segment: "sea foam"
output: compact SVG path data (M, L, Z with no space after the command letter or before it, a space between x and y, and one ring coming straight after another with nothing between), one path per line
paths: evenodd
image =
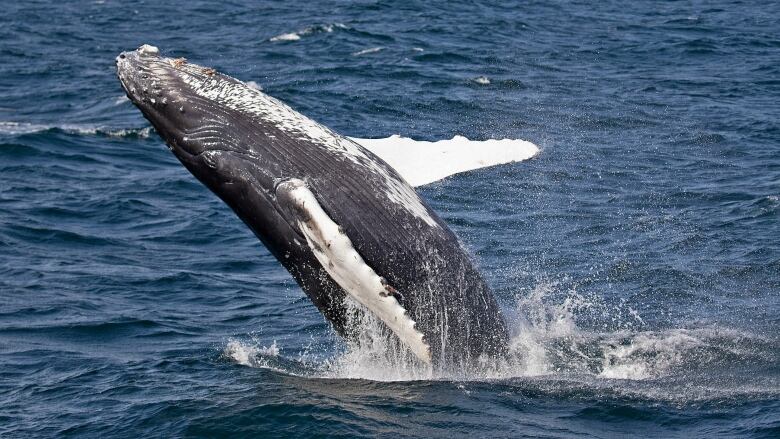
M268 347L256 340L250 343L241 343L231 339L224 349L225 356L240 365L273 369L280 372L317 378L348 379L363 379L377 381L455 380L464 381L508 380L518 378L557 380L586 380L590 386L601 386L610 381L638 382L682 375L709 362L725 361L731 356L746 357L756 355L750 344L762 344L761 337L731 329L713 327L654 330L637 329L643 325L634 310L624 305L615 307L606 304L596 296L584 296L571 291L562 299L550 300L558 296L554 284L544 283L517 298L516 309L508 311L511 336L509 357L499 360L485 360L472 367L449 369L436 369L419 361L393 337L389 337L385 327L356 302L348 304L348 318L352 327L358 330L354 339L341 342L341 349L334 355L287 369L269 362L269 358L280 355L275 343ZM609 331L597 331L579 326L576 318L583 310L595 307L601 311L618 315L625 320L621 328Z
M152 126L137 129L133 128L116 128L96 125L80 124L45 124L9 121L0 121L0 135L18 135L31 134L49 131L58 131L76 135L83 135L87 136L94 135L113 137L147 137L152 133Z

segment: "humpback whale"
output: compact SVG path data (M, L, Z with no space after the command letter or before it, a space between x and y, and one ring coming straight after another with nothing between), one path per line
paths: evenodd
M121 53L116 59L118 77L129 99L139 108L184 167L228 205L288 271L338 333L352 338L360 328L349 327L347 315L355 302L358 309L377 318L418 361L441 368L462 366L487 357L500 357L507 352L508 332L494 296L454 233L393 167L361 145L302 115L284 103L232 77L185 60L163 57L155 46L144 45L136 50Z

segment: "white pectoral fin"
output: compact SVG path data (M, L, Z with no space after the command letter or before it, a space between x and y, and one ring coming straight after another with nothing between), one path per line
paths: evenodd
M451 139L432 142L415 140L395 135L387 138L375 139L352 139L381 158L391 166L411 185L417 187L437 181L458 173L498 165L526 160L536 155L540 149L534 144L524 140L510 139L475 141L458 135Z
M414 322L393 295L393 289L367 264L356 250L349 238L321 207L315 196L302 180L292 179L280 184L277 188L277 197L292 210L299 229L305 237L310 248L324 269L351 297L364 306L391 329L399 338L421 361L430 364L431 360L430 348L424 340L423 334L416 329Z

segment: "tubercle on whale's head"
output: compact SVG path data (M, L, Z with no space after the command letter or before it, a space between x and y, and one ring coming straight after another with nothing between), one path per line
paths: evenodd
M215 147L188 135L191 131L209 124L209 120L213 118L213 114L200 103L195 103L187 79L194 75L209 79L216 74L214 70L188 64L184 58L173 59L161 56L158 47L145 44L134 50L121 53L116 59L117 75L128 97L142 112L180 160L185 161L190 160Z
M219 103L200 96L194 86L219 88L228 84L242 84L237 80L218 73L213 69L189 63L183 58L170 58L161 56L159 48L149 45L143 45L137 49L121 53L116 59L117 75L129 99L138 107L182 164L203 183L219 195L228 198L225 190L237 190L252 181L258 182L266 192L273 190L273 179L269 176L252 174L251 163L245 160L245 156L231 152L244 152L242 144L237 143L236 127L233 120L224 113L225 109Z

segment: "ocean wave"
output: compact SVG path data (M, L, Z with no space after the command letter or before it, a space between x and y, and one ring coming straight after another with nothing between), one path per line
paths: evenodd
M375 53L384 50L384 47L378 46L377 47L373 47L357 51L352 53L352 56L358 56Z
M288 42L297 41L305 36L320 33L330 33L340 29L348 29L348 27L341 23L334 23L332 24L323 24L310 26L295 32L285 33L277 35L268 40L272 42Z
M284 33L286 34L281 34L274 37L270 38L270 41L274 42L281 41L296 41L301 39L300 35L297 33Z
M0 121L0 135L21 135L48 132L61 132L69 134L82 135L94 135L110 137L144 138L149 137L153 130L151 126L140 128L114 128L102 126L96 126L77 124L65 124L55 125L30 123L24 122Z

